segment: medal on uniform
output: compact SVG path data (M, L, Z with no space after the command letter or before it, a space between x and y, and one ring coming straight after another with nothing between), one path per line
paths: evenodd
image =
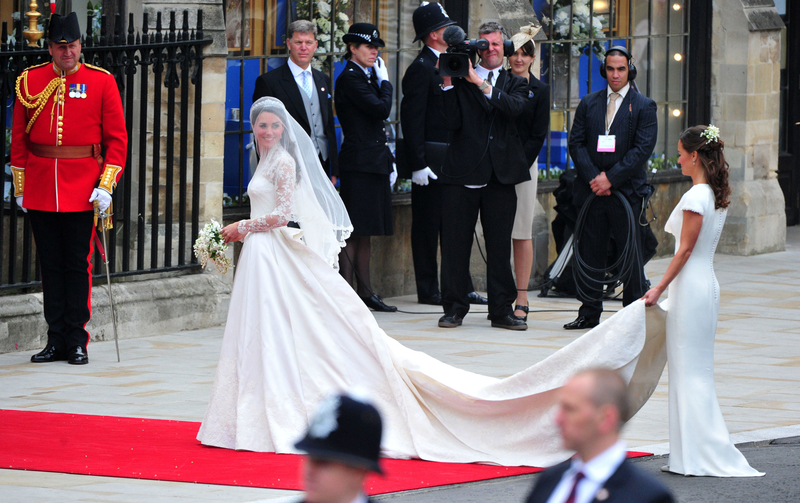
M87 85L85 84L80 84L81 91L80 96L80 97L84 99L87 98L87 92L86 94Z
M77 84L70 84L69 97L72 98L77 98L78 96Z

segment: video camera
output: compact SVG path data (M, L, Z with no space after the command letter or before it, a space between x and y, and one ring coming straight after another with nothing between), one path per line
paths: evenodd
M443 34L443 39L448 46L447 51L439 56L439 72L442 77L466 77L469 73L469 68L473 63L473 59L479 50L485 50L489 48L489 42L485 39L471 39L467 40L465 32L459 27L455 25L451 25L446 28ZM513 42L507 39L504 43L504 56L508 57L514 54Z

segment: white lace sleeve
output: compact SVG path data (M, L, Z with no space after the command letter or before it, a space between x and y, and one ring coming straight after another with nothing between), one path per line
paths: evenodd
M276 204L274 210L269 214L253 219L241 220L238 225L239 234L246 234L250 232L263 232L286 225L291 219L295 188L295 163L293 159L288 153L282 152L275 160L274 165L266 171L264 176L271 177L276 187Z

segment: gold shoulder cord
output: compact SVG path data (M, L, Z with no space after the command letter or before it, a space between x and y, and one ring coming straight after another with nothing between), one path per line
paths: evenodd
M32 126L44 108L53 93L62 83L61 78L57 77L50 81L43 91L35 95L30 95L27 86L27 78L28 70L26 69L17 79L15 89L17 95L21 103L28 109L37 109L28 123L25 132L29 133ZM24 81L25 95L21 92L21 85Z
M110 75L110 72L107 70L103 68L92 65L87 63L83 63L84 65L85 66L94 70L100 71Z

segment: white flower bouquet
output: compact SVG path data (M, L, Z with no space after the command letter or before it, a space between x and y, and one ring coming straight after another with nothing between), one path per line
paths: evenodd
M578 57L582 55L589 45L588 38L605 39L604 27L605 19L600 15L591 12L587 0L554 0L551 5L552 19L544 16L541 24L548 25L552 23L553 40L570 39L570 29L572 38L577 41L586 40L585 42L575 42L568 44L553 44L553 52L565 52L569 49L574 57ZM591 50L600 58L604 57L605 49L600 40L594 40L591 45Z
M350 7L350 0L298 0L296 4L298 19L310 19L316 23L318 30L317 38L319 43L316 53L322 55L332 52L345 52L346 46L341 39L348 30L350 19L346 12ZM328 60L315 57L312 61L312 66L319 70L327 71ZM331 15L335 9L335 16ZM313 8L313 16L311 12Z
M225 274L232 265L232 259L225 254L227 247L221 234L222 227L220 223L213 219L201 230L193 248L195 255L200 261L204 269L209 261L213 263L220 274Z

